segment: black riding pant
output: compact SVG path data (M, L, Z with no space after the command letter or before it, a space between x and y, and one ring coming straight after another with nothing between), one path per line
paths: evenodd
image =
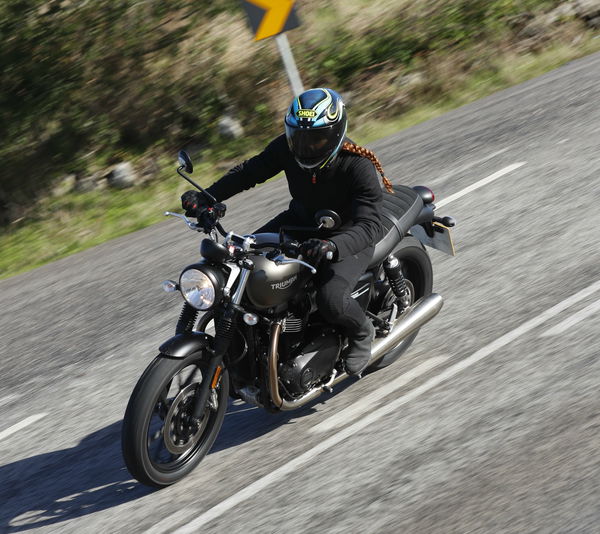
M317 303L320 313L326 321L343 327L349 337L366 323L366 316L359 303L350 296L360 277L366 270L372 258L374 250L374 245L355 254L333 263L323 261L319 267L316 280L317 284ZM293 226L297 224L297 216L288 210L281 213L254 233L278 232L281 226ZM311 237L307 235L302 239Z

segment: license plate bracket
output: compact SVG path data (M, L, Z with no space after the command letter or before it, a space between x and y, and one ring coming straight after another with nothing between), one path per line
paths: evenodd
M450 228L449 228L438 222L433 222L433 237L430 237L421 225L415 225L410 229L410 233L426 246L430 247L452 256L456 255L454 244Z

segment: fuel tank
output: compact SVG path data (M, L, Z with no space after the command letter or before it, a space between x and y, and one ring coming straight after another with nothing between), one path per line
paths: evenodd
M251 257L255 267L248 280L246 288L246 293L250 301L256 308L263 309L275 307L289 300L300 291L303 290L311 275L308 268L296 263L277 265L272 261L266 258L264 252ZM256 240L259 244L272 242L278 243L278 234L256 234Z

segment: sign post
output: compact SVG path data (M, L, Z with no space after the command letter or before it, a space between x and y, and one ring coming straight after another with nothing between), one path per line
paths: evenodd
M255 34L255 40L261 40L269 37L276 36L276 42L285 67L292 91L296 96L304 91L303 86L285 31L295 28L300 25L294 6L295 0L242 0L242 4L246 10L252 30Z
M292 90L295 96L297 96L304 91L303 85L290 47L289 42L285 33L281 33L275 37L276 42L280 52Z

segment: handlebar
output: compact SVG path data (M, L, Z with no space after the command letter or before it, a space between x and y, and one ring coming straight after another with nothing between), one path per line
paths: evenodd
M300 255L300 244L296 241L287 241L289 242L273 243L249 244L249 249L258 250L266 248L270 248L274 249L272 253L267 254L266 257L277 265L296 263L300 264L308 268L314 276L317 272L316 268L312 265L298 258ZM166 211L163 215L177 217L184 221L189 228L195 231L206 231L206 226L193 222L183 214ZM233 236L235 234L227 234L215 216L213 228L216 228L223 237ZM326 257L330 261L333 257L333 253L328 252ZM245 236L235 236L241 239ZM285 257L288 254L294 257Z

